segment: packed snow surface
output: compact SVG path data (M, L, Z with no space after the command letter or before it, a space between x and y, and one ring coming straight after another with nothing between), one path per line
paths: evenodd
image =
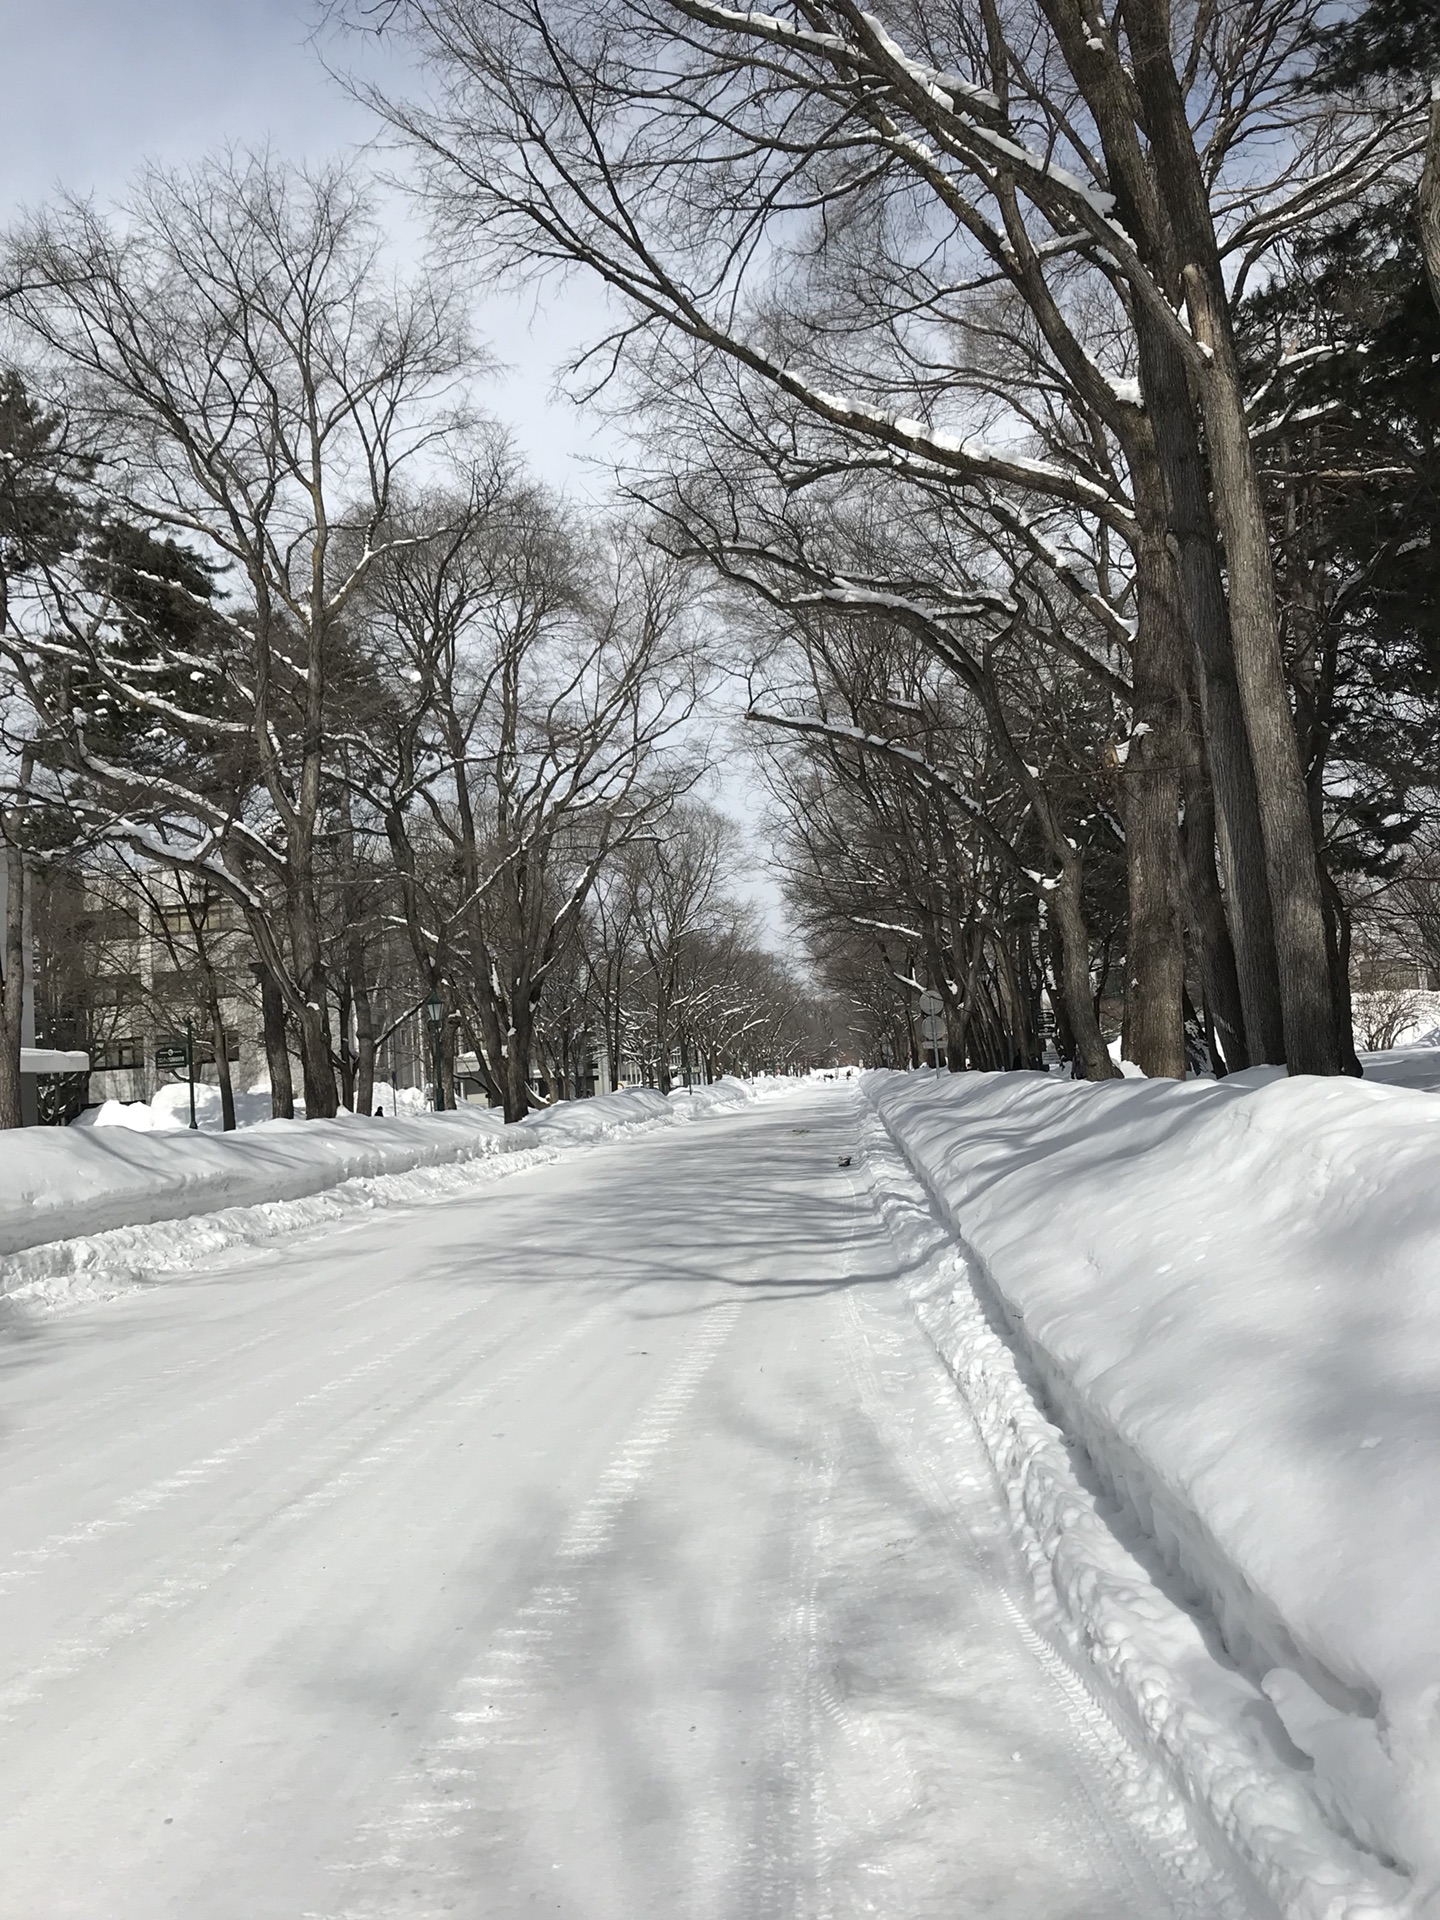
M1157 1585L1188 1604L1253 1693L1252 1736L1310 1793L1329 1824L1371 1862L1377 1907L1402 1868L1417 1912L1440 1911L1440 1541L1434 1524L1440 1441L1440 1100L1405 1086L1293 1078L1262 1071L1220 1081L1076 1083L1038 1075L869 1074L864 1091L959 1239L981 1297L995 1304L1055 1423L1083 1447L1081 1480L1098 1477L1117 1534L1153 1557ZM1372 1902L1314 1890L1306 1913L1369 1912ZM1072 1581L1071 1612L1103 1623L1093 1594ZM1052 1542L1057 1584L1078 1534Z
M461 1920L766 1920L783 1915L900 1920L1261 1920L1160 1769L1115 1725L1036 1625L989 1461L895 1281L907 1256L876 1207L858 1138L861 1109L852 1085L768 1100L703 1101L692 1125L653 1125L429 1205L399 1206L213 1258L181 1282L48 1319L11 1305L0 1485L0 1920L422 1920L445 1913ZM197 1144L129 1135L132 1149Z

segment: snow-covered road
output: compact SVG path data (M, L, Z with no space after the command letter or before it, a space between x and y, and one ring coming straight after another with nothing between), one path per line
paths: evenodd
M1183 1810L1030 1624L999 1498L951 1384L891 1283L896 1257L866 1196L853 1095L830 1089L600 1148L449 1200L276 1245L85 1313L9 1326L0 1344L0 1908L4 1920L248 1920L552 1913L570 1920L914 1920L963 1914L1021 1920L1208 1920L1252 1911L1194 1836Z

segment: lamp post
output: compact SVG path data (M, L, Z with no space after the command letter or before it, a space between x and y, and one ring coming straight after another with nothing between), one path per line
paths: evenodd
M425 1003L425 1012L431 1028L434 1084L434 1111L443 1111L442 1046L442 1037L445 1014L444 1002L437 986L433 988Z
M195 1087L195 1070L193 1028L192 1019L187 1016L185 1025L186 1037L186 1062L189 1087L189 1130L198 1130L196 1114Z

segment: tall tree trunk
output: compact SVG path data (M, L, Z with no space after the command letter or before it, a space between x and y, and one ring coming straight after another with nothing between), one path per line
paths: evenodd
M1129 915L1126 960L1126 1051L1148 1077L1185 1078L1184 963L1179 830L1180 769L1186 723L1185 643L1160 500L1148 492L1159 483L1153 471L1136 473L1137 513L1141 523L1137 549L1138 624L1132 654L1132 705L1134 724L1123 775Z
M1191 328L1207 358L1197 377L1218 522L1225 546L1234 657L1255 775L1274 927L1287 1062L1291 1072L1337 1073L1341 1064L1318 861L1309 822L1303 775L1285 683L1267 519L1248 427L1244 394L1227 293L1206 189L1172 56L1167 0L1134 0L1125 17L1145 124L1155 154L1157 176L1173 228Z
M1065 1013L1085 1078L1095 1080L1120 1077L1119 1070L1109 1055L1095 1011L1090 976L1089 935L1083 909L1079 863L1071 859L1062 865L1060 876L1049 897L1059 940L1060 987Z
M260 983L263 1035L270 1087L272 1118L294 1118L294 1099L289 1050L285 1000L281 989L269 967L261 960L252 967Z
M219 997L211 981L207 979L207 1008L215 1058L222 1116L222 1131L228 1132L236 1129L236 1114L233 1083L226 1045L226 1036Z
M1051 1004L1055 1027L1055 1047L1060 1059L1074 1064L1079 1056L1079 1049L1069 1017L1068 1004L1064 990L1065 969L1063 945L1055 916L1051 915L1044 931L1044 940L1052 983Z
M292 899L289 917L295 977L302 1002L296 1018L307 1119L334 1118L339 1105L326 998L326 979L313 902L300 897Z
M512 984L504 1066L504 1114L507 1124L524 1118L531 1109L531 1097L528 1083L533 1042L533 1010L529 1003L526 982Z
M670 1054L671 1038L669 998L667 989L660 980L657 969L655 1009L656 1059L656 1089L667 1097L671 1089Z
M1224 902L1244 1018L1245 1049L1252 1062L1284 1062L1283 1024L1269 890L1253 763L1239 690L1216 533L1211 514L1201 445L1186 373L1178 352L1143 305L1134 318L1140 355L1140 379L1163 480L1183 614L1195 655L1203 732L1213 794L1219 862L1224 875Z
M1342 1072L1358 1078L1363 1076L1363 1069L1354 1045L1353 1028L1353 1010L1349 977L1352 920L1341 892L1322 864L1327 910L1327 936L1333 989L1341 1018L1341 1044Z
M530 1098L526 1068L513 1044L513 1034L512 1043L505 1060L504 1099L503 1106L505 1122L513 1123L523 1119L530 1110Z
M456 1029L453 1016L442 1022L439 1035L441 1103L442 1110L455 1111L458 1105L455 1064L456 1058Z
M299 1035L303 1084L307 1119L335 1118L339 1105L329 1029L325 1008L312 997L317 988L307 987L305 1008L299 1023Z
M23 1124L20 1060L23 1034L23 1017L25 986L25 946L24 935L25 866L22 852L13 842L0 851L4 883L4 951L0 966L0 1129L20 1128Z
M1187 884L1188 922L1199 958L1205 1012L1225 1069L1232 1072L1251 1065L1236 958L1224 910L1215 855L1215 805L1198 744L1187 770L1182 838Z
M356 1064L354 1112L368 1116L373 1112L376 1044L373 999L364 977L364 947L357 941L352 948L350 972L356 1035Z

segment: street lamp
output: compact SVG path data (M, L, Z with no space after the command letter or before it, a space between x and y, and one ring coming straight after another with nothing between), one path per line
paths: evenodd
M442 1051L441 1044L445 1011L444 1002L437 985L431 992L424 1004L425 1012L431 1028L434 1084L434 1111L443 1111Z
M196 1110L195 1075L195 1054L192 1019L188 1015L185 1022L186 1044L186 1064L189 1092L189 1130L198 1130Z

